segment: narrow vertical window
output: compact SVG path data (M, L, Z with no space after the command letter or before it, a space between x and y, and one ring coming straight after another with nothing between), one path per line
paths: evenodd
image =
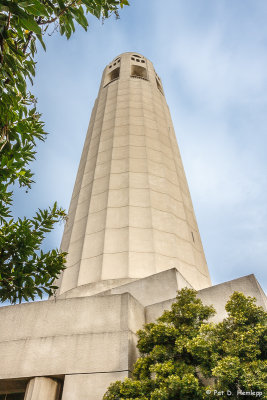
M162 87L157 77L156 76L156 81L157 87L162 94L164 94L163 91Z

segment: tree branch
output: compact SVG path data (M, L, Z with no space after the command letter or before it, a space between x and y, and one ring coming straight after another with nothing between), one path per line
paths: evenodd
M33 32L34 31L30 31L26 42L23 48L23 52L25 55L28 46L32 38Z
M9 11L8 18L7 29L8 29L10 25L11 14Z
M49 20L43 21L39 23L37 21L38 25L42 25L49 24L54 22L62 15L73 5L75 4L77 0L73 0L70 4L63 9L58 15L53 18Z
M25 54L31 40L33 35L33 31L30 31L28 36L27 40L23 49L23 53ZM39 17L37 21L36 20L37 24L40 24L42 20L42 17Z
M1 147L0 148L0 153L8 141L9 140L8 133L8 125L5 125L2 130L1 136L0 139L0 143L2 143Z

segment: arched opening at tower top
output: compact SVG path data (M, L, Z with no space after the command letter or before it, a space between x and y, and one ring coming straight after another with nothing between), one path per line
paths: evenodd
M134 77L143 79L147 80L148 78L147 69L141 66L137 65L131 65L131 77Z
M106 85L115 80L119 78L120 74L120 67L118 67L114 69L106 76L105 86Z

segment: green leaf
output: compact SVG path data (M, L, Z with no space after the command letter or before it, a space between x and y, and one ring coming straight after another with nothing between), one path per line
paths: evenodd
M43 36L38 34L37 33L37 37L41 44L44 50L46 51L46 47L44 41L43 40Z
M26 29L30 31L32 31L37 34L41 35L41 30L40 26L36 23L34 19L30 17L26 18L22 18L21 16L20 21L22 26Z
M20 6L26 9L24 10L28 12L26 13L30 13L36 16L44 16L48 17L49 15L46 6L39 1L33 0L31 0L32 5L27 2L20 2Z

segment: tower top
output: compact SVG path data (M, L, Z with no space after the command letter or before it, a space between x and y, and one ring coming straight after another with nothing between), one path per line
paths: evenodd
M137 52L125 52L123 53L122 53L115 57L112 61L113 62L114 62L119 58L126 57L130 57L142 59L148 60L149 59L145 57L141 54Z
M162 94L164 94L162 85L160 77L157 74L151 61L140 54L136 52L126 52L121 54L116 57L108 64L104 70L102 80L100 87L102 86L106 86L110 83L120 78L124 80L129 78L137 78L149 81L155 84Z

